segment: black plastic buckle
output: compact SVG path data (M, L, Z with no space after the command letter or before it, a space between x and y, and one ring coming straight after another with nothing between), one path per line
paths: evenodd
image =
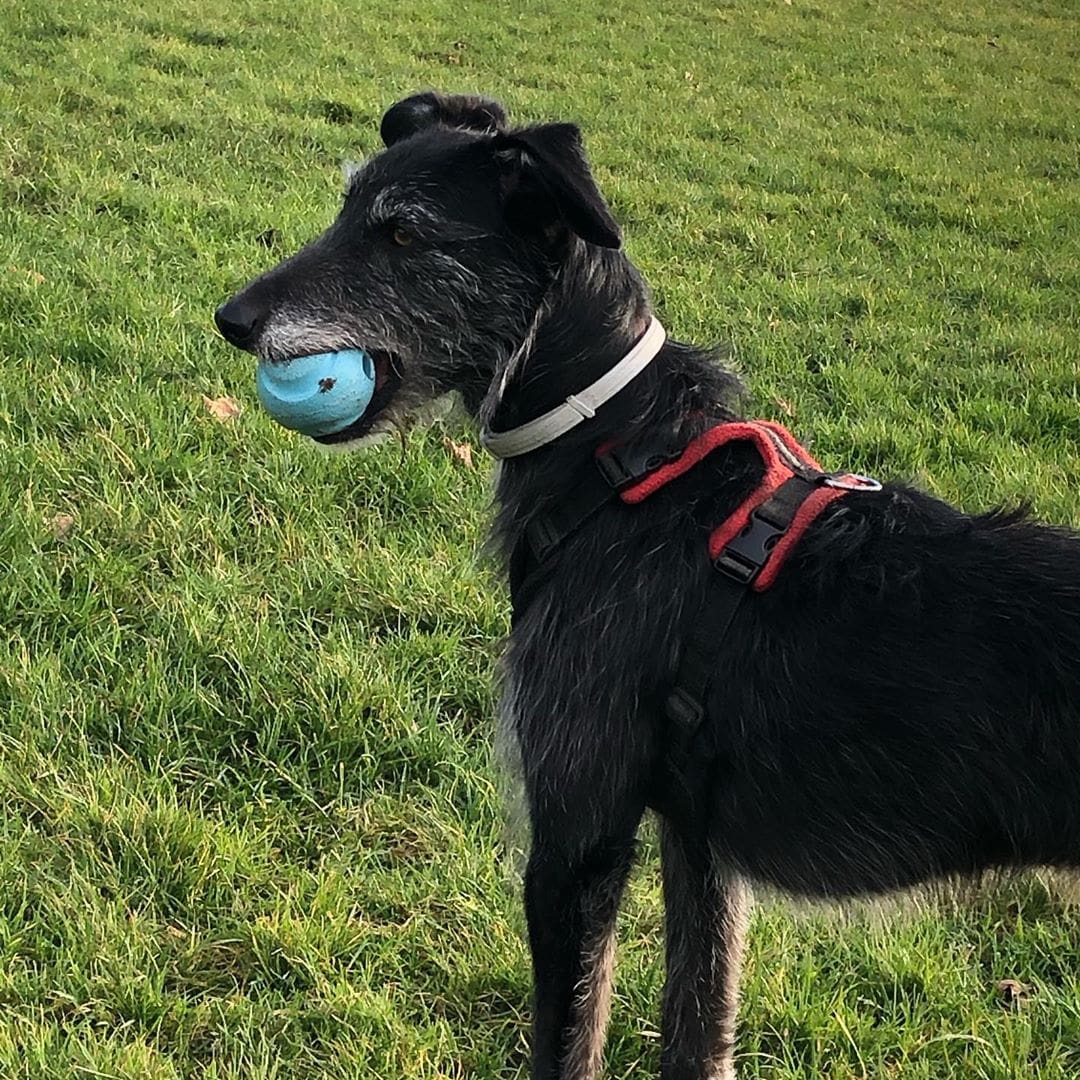
M714 568L743 584L750 584L767 562L773 548L787 528L770 522L754 511L746 528L724 547L714 562Z
M535 559L539 562L543 562L553 549L561 542L563 535L549 516L540 514L526 525L526 534L529 547Z
M702 703L698 700L683 687L675 687L668 696L665 703L665 712L669 719L682 728L691 731L695 731L703 720L704 710Z
M626 446L616 446L596 456L595 461L601 474L610 486L618 490L643 478L666 464L678 459L682 454L683 448L673 449L664 449L648 444L631 444Z

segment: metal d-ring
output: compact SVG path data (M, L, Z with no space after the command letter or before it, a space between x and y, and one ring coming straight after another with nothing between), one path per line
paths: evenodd
M823 480L824 485L842 490L855 491L876 492L882 490L882 484L875 479L860 474L848 473L836 476L828 476Z

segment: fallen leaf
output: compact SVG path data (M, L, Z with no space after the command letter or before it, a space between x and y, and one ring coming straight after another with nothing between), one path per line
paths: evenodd
M74 527L75 523L75 517L68 513L61 513L56 515L51 519L50 524L54 538L59 541L66 539Z
M229 422L240 415L241 408L238 402L228 397L211 398L203 394L203 401L207 410L213 418L222 423Z
M467 468L473 468L472 446L468 443L458 443L446 436L443 441L444 448L450 453L453 458L460 462Z
M788 417L794 418L796 414L796 410L795 405L786 399L776 396L772 399L779 409Z
M43 284L46 278L40 272L30 269L24 269L17 266L9 264L7 268L9 272L18 274L19 273L23 274L31 281L35 284Z
M996 987L1005 1003L1011 1005L1017 1005L1030 996L1033 988L1013 979L1005 979L997 982Z

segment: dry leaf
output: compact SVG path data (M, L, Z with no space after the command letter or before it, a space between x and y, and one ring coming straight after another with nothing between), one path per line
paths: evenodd
M203 394L203 401L207 410L213 418L222 423L229 422L240 415L241 408L238 402L228 397L211 398Z
M772 400L777 406L787 417L794 418L796 414L796 409L793 403L781 397L775 396Z
M454 459L460 462L467 468L473 468L472 448L470 443L458 443L446 436L443 441L444 446Z
M74 527L75 523L75 519L73 515L66 513L61 513L56 515L51 519L50 524L54 538L59 541L66 539Z
M15 265L9 264L7 268L10 273L23 273L29 280L38 285L44 283L45 277L38 271L30 269L23 269Z
M1005 979L997 982L996 987L1005 1003L1011 1005L1018 1005L1031 995L1032 988L1016 980L1010 979Z

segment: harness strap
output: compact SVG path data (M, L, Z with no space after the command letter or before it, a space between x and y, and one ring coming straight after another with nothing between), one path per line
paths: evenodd
M523 611L542 574L544 560L566 539L616 496L626 505L637 505L689 471L715 450L733 441L750 441L758 451L766 469L758 485L727 519L710 531L707 551L714 570L697 622L683 649L676 679L665 703L665 711L680 736L673 744L668 763L677 778L692 771L692 741L702 721L717 654L749 590L762 593L774 584L785 561L806 531L829 504L854 490L880 491L878 482L853 474L828 474L783 426L769 421L719 423L679 450L650 441L600 447L596 455L597 469L584 474L570 496L532 519L512 560L512 588L515 618Z
M807 495L798 505L784 532L772 550L771 557L751 585L755 592L764 592L773 585L788 556L813 522L817 519L827 506L853 489L843 489L819 486Z
M673 448L669 441L662 444L655 440L638 440L628 444L605 444L599 448L594 459L596 468L587 470L581 475L568 495L532 517L527 524L522 537L511 556L509 569L514 623L525 609L542 580L545 561L565 540L579 529L605 505L613 501L621 488L640 480L658 467L677 458L683 451L683 447Z
M708 691L715 668L717 654L751 585L756 589L764 569L774 569L780 543L790 535L793 524L802 509L820 490L810 478L792 475L757 504L745 528L715 552L710 540L710 554L714 571L706 591L701 612L682 653L673 687L665 703L665 712L682 736L679 755L687 766L691 763L689 753L692 741L704 717Z
M710 534L708 549L713 565L746 586L753 583L756 589L760 572L767 565L774 567L778 541L787 533L798 510L815 489L815 481L801 476L792 475L770 488L763 485L725 522Z
M616 491L600 469L586 471L575 487L571 497L553 504L542 513L535 515L526 526L525 535L530 553L537 563L542 563L566 538L574 533L602 507L614 497Z
M684 646L676 681L665 702L665 713L687 740L695 734L703 719L706 693L715 665L717 647L727 634L747 592L744 586L732 577L717 574L711 579L707 597L693 633Z
M767 421L757 422L741 421L720 424L711 428L690 442L677 458L651 472L645 478L621 491L619 496L630 505L640 503L667 484L681 476L718 448L732 441L750 441L755 445L767 468L758 490L774 487L791 473L824 474L824 470L795 440L782 426Z
M708 692L718 652L749 590L762 593L774 584L785 561L805 532L829 504L853 490L879 490L879 483L853 474L832 475L780 424L763 421L717 425L691 442L677 459L666 462L620 491L621 500L632 505L640 503L730 441L752 441L766 467L760 483L738 508L709 534L708 554L715 570L694 628L684 646L674 684L665 702L665 712L679 736L671 742L667 756L668 783L680 789L682 798L695 797L693 742L705 714Z

